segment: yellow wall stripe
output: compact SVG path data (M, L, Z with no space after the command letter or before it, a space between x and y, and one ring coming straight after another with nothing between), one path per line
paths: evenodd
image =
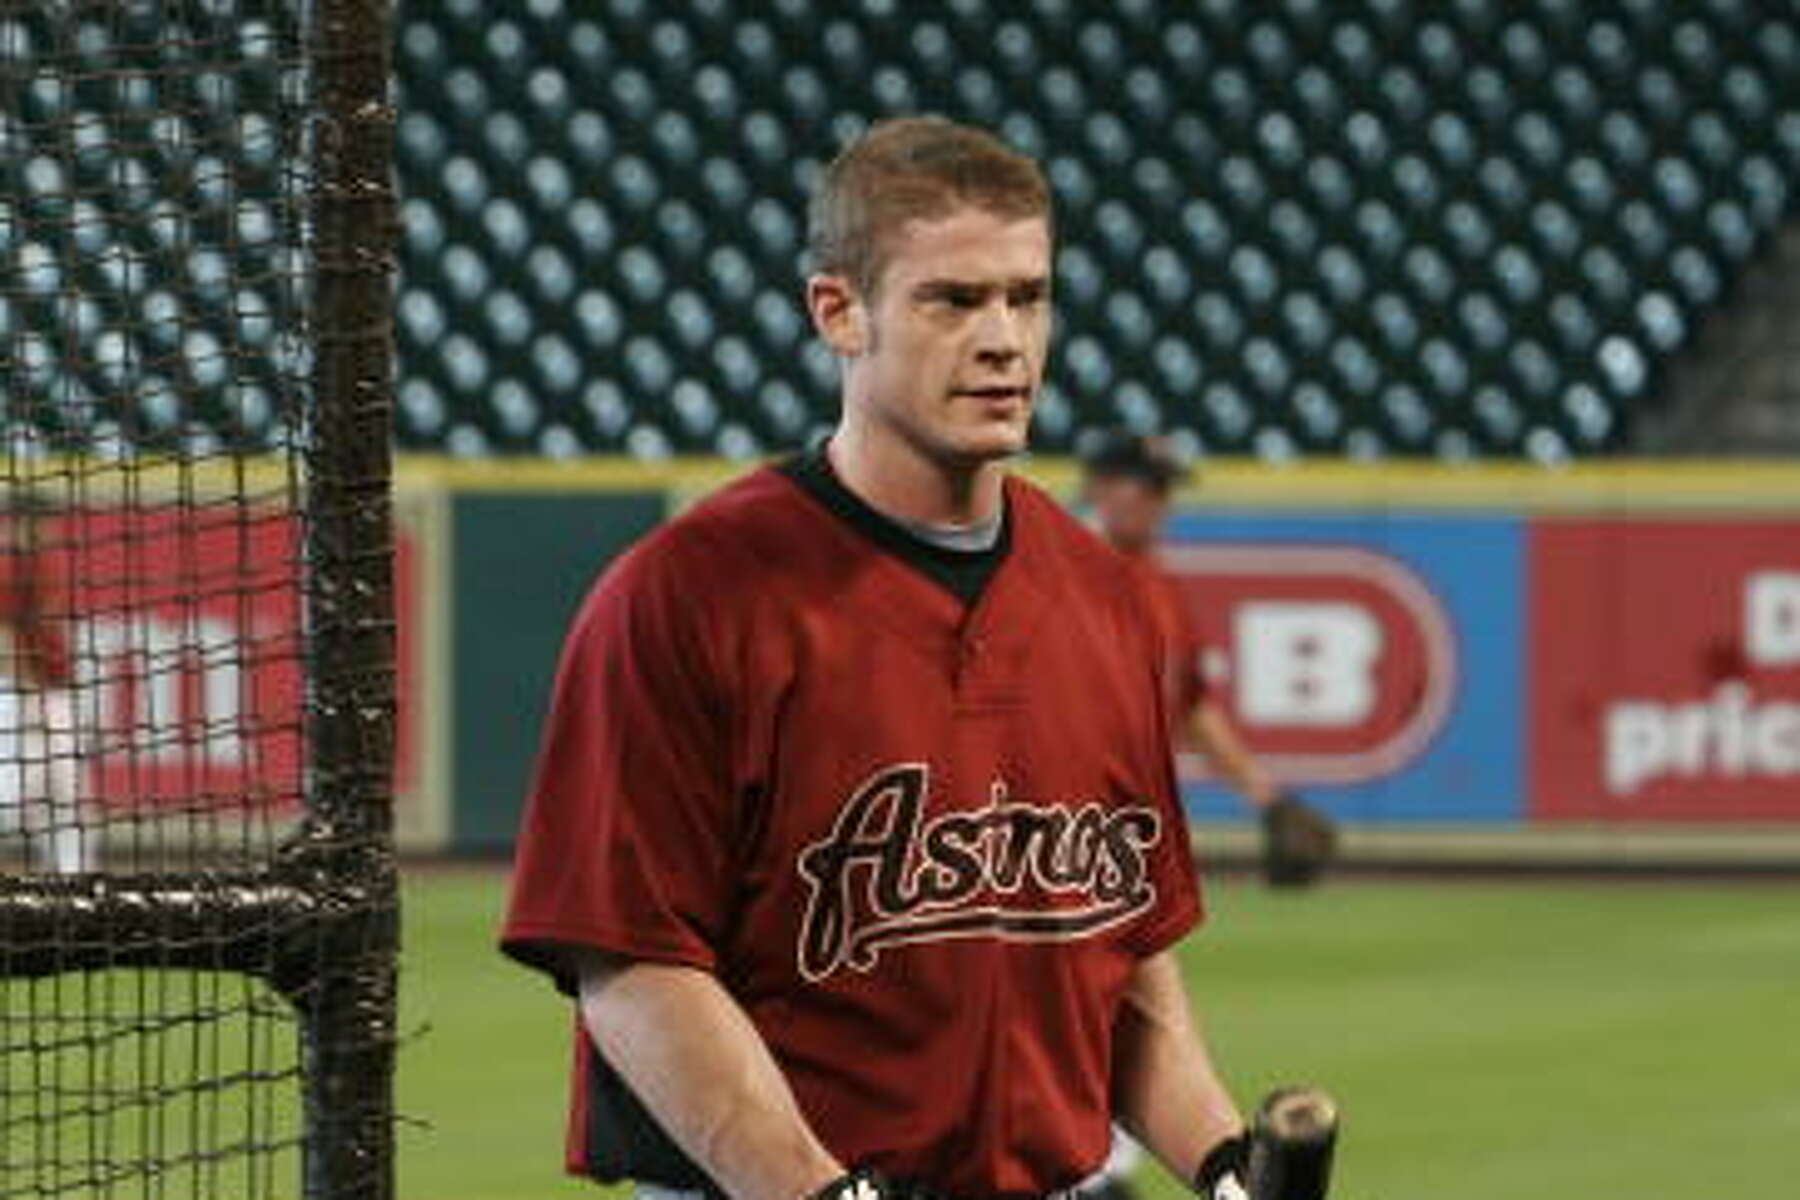
M1717 508L1800 511L1800 462L1785 460L1661 460L1615 459L1554 469L1502 461L1458 466L1419 462L1354 463L1337 460L1303 461L1281 467L1239 458L1206 462L1178 498L1184 505L1274 508L1296 507L1501 509L1512 511L1656 511ZM666 490L685 493L709 491L754 465L709 458L679 459L650 463L610 456L564 461L533 459L459 460L436 456L401 456L396 472L401 485L467 491ZM1063 457L1034 457L1021 461L1020 471L1061 494L1071 494L1080 480L1077 464Z

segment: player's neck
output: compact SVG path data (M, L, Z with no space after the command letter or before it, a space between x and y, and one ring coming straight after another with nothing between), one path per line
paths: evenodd
M878 512L903 523L941 527L970 527L995 520L1001 512L1005 467L1003 459L971 464L947 464L931 459L900 438L871 431L854 422L844 422L832 436L827 452L831 468L846 488Z

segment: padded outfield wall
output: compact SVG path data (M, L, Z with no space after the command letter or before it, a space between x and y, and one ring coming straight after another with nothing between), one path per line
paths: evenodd
M1207 638L1204 672L1275 774L1346 821L1350 854L1367 860L1800 867L1800 465L1617 463L1552 472L1514 466L1213 465L1180 497L1167 552ZM744 468L727 463L558 465L413 459L400 467L402 652L401 829L410 849L500 854L509 848L561 633L589 583L611 558L666 516ZM1226 857L1250 844L1241 809L1186 755L1181 770L1201 842ZM1026 469L1062 497L1073 499L1076 475L1065 461L1037 461Z

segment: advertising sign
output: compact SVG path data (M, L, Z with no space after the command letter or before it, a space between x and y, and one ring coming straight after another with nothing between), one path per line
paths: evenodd
M1505 820L1520 816L1521 531L1513 520L1473 517L1188 515L1176 519L1163 561L1178 581L1205 645L1201 664L1215 697L1235 720L1248 745L1275 777L1353 819ZM1181 764L1198 815L1221 815L1243 811L1211 783L1201 757L1187 753Z
M1530 744L1532 815L1541 820L1691 821L1800 820L1800 521L1738 518L1727 520L1547 520L1532 531Z
M272 505L260 512L170 505L137 509L84 509L55 518L46 533L49 576L65 585L84 772L83 793L109 807L203 810L296 803L302 753L303 675L296 576L300 554L298 521L287 508Z
M300 520L288 507L274 504L248 508L168 505L126 509L95 507L59 514L43 522L41 574L60 595L50 602L51 618L66 630L70 651L84 796L109 808L172 811L298 808L302 775L305 673L299 574L302 555ZM401 703L397 783L404 793L415 774L419 747L410 704ZM396 552L397 605L404 614L412 600L417 549L402 530ZM406 699L418 662L410 622L400 622L397 691Z

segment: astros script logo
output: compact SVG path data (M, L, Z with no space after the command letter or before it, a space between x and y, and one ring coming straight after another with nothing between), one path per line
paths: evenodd
M811 889L798 944L799 971L810 981L820 981L844 966L868 972L886 947L966 937L990 937L1013 940L1072 940L1112 928L1154 907L1157 892L1149 877L1147 853L1161 835L1161 817L1149 807L1053 807L1010 802L1006 784L994 782L989 807L921 820L930 769L920 762L887 766L872 776L846 801L829 836L805 848L797 868Z

